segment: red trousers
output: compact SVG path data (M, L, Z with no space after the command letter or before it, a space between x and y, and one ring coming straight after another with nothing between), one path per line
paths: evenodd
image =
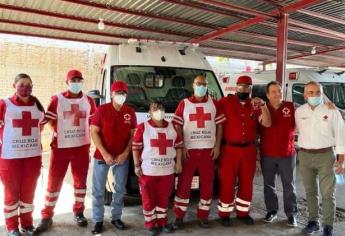
M220 184L219 203L218 208L220 217L230 217L230 214L236 206L237 216L242 217L249 215L250 206L252 198L253 186L253 181L256 169L256 147L253 145L246 147L236 147L227 145L222 147L219 163L219 178ZM236 190L237 183L239 188Z
M89 146L84 146L82 147L70 148L52 149L51 156L48 180L48 185L47 189L45 207L41 213L43 219L51 218L54 214L54 208L57 202L58 198L68 166L70 163L74 182L74 192L75 202L73 206L73 210L74 214L83 213L84 209L84 200L86 193L86 186L87 176L89 165Z
M184 216L188 207L191 188L192 178L197 170L199 174L200 190L200 200L198 205L197 216L200 219L207 219L209 214L211 204L213 195L214 167L214 161L212 160L211 153L212 149L188 149L189 157L187 160L183 161L182 173L179 175L173 210L177 218L182 219Z
M0 178L4 187L4 211L7 231L11 231L16 229L20 226L18 220L20 219L21 228L26 228L33 225L32 213L34 208L33 203L37 180L40 174L41 164L41 157L30 157L32 158L12 159L0 159Z
M140 190L142 198L142 202L143 212L145 220L145 227L149 229L156 226L161 227L165 226L168 223L167 214L169 200L169 196L173 193L172 192L174 184L174 175L158 176L146 176L144 175L139 178L139 182Z

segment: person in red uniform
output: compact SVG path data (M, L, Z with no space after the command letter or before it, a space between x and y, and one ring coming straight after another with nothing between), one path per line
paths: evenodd
M215 167L214 160L218 158L221 143L222 131L222 124L225 120L224 115L219 110L214 100L207 95L207 80L202 74L195 78L193 83L194 95L181 101L176 110L172 121L178 132L183 137L185 147L182 173L179 175L173 210L175 214L176 218L174 225L176 229L183 228L183 219L188 206L191 187L192 179L196 171L198 171L200 180L200 200L198 205L197 216L199 220L199 226L205 229L209 227L208 217L213 195L214 167Z
M240 76L237 81L236 91L236 95L230 95L221 99L219 105L223 112L226 118L223 135L221 154L219 161L219 173L220 189L218 211L222 223L225 227L230 225L230 214L236 206L237 218L248 224L255 224L249 213L253 189L253 180L256 168L256 149L255 142L257 135L257 130L259 122L263 126L270 127L271 123L270 115L267 107L264 101L259 98L250 98L252 79L248 76ZM237 195L235 190L238 184Z
M294 142L295 118L295 111L293 103L282 100L282 92L280 84L276 81L272 81L267 85L266 94L269 101L267 105L271 115L272 125L269 127L260 126L260 146L261 166L264 182L264 195L267 212L264 221L268 223L273 222L277 217L278 205L279 207L275 186L275 182L277 174L280 175L284 192L284 207L285 213L288 218L288 226L295 227L297 224L295 217L297 213L297 200L295 187L296 165L296 154Z
M168 209L169 197L173 190L175 176L174 173L180 173L182 169L181 158L182 154L183 142L181 138L177 133L172 123L165 120L165 108L161 102L151 101L149 112L151 119L138 125L137 129L134 135L132 146L135 170L136 175L139 177L139 183L142 200L142 204L145 221L145 226L149 231L152 236L158 235L161 231L165 233L173 233L173 228L168 222L167 213Z
M126 192L126 187L128 172L129 162L128 158L132 148L132 142L134 131L137 125L135 112L133 108L125 104L128 90L127 84L123 81L115 81L111 87L112 102L99 106L92 121L91 130L92 139L97 149L94 154L94 161L92 187L92 214L94 226L92 230L92 234L97 234L101 233L103 229L104 211L104 192L109 169L110 169L114 179L114 191L111 204L111 222L118 230L124 230L126 227L121 219L124 202L124 196Z
M89 122L95 111L96 107L93 99L82 92L83 77L80 71L76 70L71 70L67 73L66 82L68 89L66 92L53 96L47 110L45 118L49 123L53 130L53 137L51 145L51 156L48 180L48 185L45 200L45 208L41 211L42 219L37 229L37 232L43 232L49 229L52 224L52 220L54 213L54 209L58 199L65 175L70 163L74 184L74 192L75 202L73 206L74 219L78 226L87 226L87 221L83 214L84 210L84 201L86 193L86 185L89 162L90 134L89 129Z
M22 230L25 235L34 235L34 231L32 213L34 208L33 201L38 178L40 174L42 149L41 151L41 129L43 124L44 114L44 110L37 98L31 95L32 91L32 81L28 74L18 74L15 78L13 86L16 90L15 94L12 97L0 100L0 179L4 187L4 211L6 227L9 236L17 236L21 235L19 228L19 220Z

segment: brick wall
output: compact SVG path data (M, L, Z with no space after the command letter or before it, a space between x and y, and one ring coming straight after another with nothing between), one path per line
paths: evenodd
M30 75L33 81L33 94L39 98L46 109L51 97L51 96L62 91L66 90L65 78L68 70L72 68L80 70L85 78L83 91L87 91L94 88L94 80L100 76L100 64L104 51L96 50L91 47L81 47L77 48L56 46L47 44L40 45L34 44L11 42L7 40L0 40L0 99L14 94L14 90L12 86L15 75L19 73L26 73ZM48 150L51 134L47 126L43 134L43 142L44 150Z

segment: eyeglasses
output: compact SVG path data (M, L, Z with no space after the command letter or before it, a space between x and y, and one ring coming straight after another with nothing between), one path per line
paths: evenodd
M194 82L195 85L200 86L207 86L208 83L207 82L201 83L203 82Z

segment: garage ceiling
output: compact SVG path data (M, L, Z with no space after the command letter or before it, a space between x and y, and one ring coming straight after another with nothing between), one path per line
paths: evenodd
M220 56L261 61L265 63L276 62L276 52L277 22L280 12L289 13L288 56L289 63L300 64L312 66L332 66L345 67L345 2L332 0L302 0L296 1L286 0L140 0L5 0L0 0L0 33L40 37L106 44L116 44L124 42L131 38L180 42L189 42L198 43L202 51L209 55ZM100 31L97 26L100 18L104 19L105 29ZM310 54L313 47L317 48L315 54Z

